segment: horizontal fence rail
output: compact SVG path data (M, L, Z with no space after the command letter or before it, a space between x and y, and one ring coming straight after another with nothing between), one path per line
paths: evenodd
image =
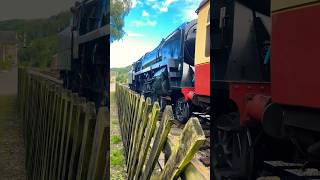
M93 102L88 102L77 94L62 88L61 84L57 81L44 75L25 69L19 69L18 93L19 97L19 113L20 117L23 121L24 138L26 150L26 161L27 179L34 180L42 179L44 180L75 179L98 180L105 179L110 176L109 165L109 134L110 130L109 121L109 113L107 107L101 107L97 114Z
M174 118L171 106L166 106L163 112L161 112L158 102L151 104L150 98L146 98L136 93L125 86L117 84L116 87L116 95L121 133L124 147L128 174L128 180L135 180L162 179L170 180L178 178L190 162L193 157L205 140L205 136L198 119L194 118L189 119L180 136L177 144L173 147L173 151L165 163L164 167L160 174L155 175L154 170L159 158L160 154L164 149Z

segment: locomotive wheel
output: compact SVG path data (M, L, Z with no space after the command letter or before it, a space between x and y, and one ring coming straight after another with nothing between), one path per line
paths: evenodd
M214 168L214 173L215 179L219 180L226 179L250 179L251 170L253 165L253 152L251 147L252 143L250 133L248 128L243 128L239 126L239 116L235 113L231 113L231 114L223 116L219 118L219 122L214 124L214 130L213 128L214 138L213 136L214 150L212 160Z
M175 107L175 115L177 119L180 123L186 123L188 120L191 114L191 104L189 102L185 101L184 97L179 98L176 102Z

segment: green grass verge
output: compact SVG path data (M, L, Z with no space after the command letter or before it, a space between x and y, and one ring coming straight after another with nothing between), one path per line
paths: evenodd
M12 65L10 62L6 61L0 60L0 70L7 70L11 69Z
M118 136L112 136L111 139L111 143L113 144L117 144L121 142L121 138Z
M125 159L124 161L123 151L118 149L114 149L116 150L111 151L111 157L110 155L111 162L111 166L123 165L125 162L124 163Z

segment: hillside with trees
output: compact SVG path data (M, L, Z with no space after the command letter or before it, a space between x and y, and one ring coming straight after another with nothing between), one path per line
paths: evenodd
M128 67L118 68L111 68L111 73L113 73L113 71L116 75L116 82L121 83L127 83L128 77L128 72L130 71L131 67L132 66L126 66Z
M32 19L28 20L20 19L0 21L0 31L14 31L17 33L19 42L19 48L18 53L19 65L24 66L42 68L46 68L50 67L53 56L57 53L58 45L58 33L70 24L71 14L68 10L67 12L62 12L56 15L52 16L48 18L38 19ZM110 42L119 40L123 37L125 33L123 29L124 27L124 17L129 13L131 4L131 0L115 0L111 2L110 15L110 29L111 37Z
M57 15L52 16L48 18L42 19L20 20L8 20L0 22L0 31L15 31L17 34L19 42L19 49L18 53L19 65L26 66L36 67L41 68L45 68L49 67L51 63L52 57L57 52L58 38L57 33L68 25L70 21L71 13L67 12L62 12Z

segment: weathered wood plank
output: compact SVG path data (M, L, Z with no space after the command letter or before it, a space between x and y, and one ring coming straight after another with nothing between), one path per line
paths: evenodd
M50 147L48 154L49 154L49 161L47 167L48 171L46 177L48 179L52 179L51 177L53 172L52 172L54 164L54 154L56 147L57 141L56 141L58 129L58 125L60 120L60 114L62 111L62 106L64 105L64 101L62 97L62 89L58 87L56 87L55 95L56 97L56 107L53 114L55 115L52 117L52 121L51 136L49 141Z
M182 133L180 137L180 140L178 146L168 160L160 176L160 179L167 179L169 180L178 178L178 177L180 173L192 159L194 154L196 153L205 140L205 136L198 119L196 118L190 118L186 125L185 126Z
M69 166L66 164L70 162L70 157L72 148L73 138L72 136L74 129L75 131L74 126L77 121L78 121L80 114L80 106L79 108L80 98L79 99L78 94L75 93L71 95L71 106L69 120L67 124L65 125L67 125L66 129L67 131L65 139L66 141L64 149L64 154L62 158L61 170L60 171L58 174L59 179L65 179L66 175L66 174L68 171Z
M71 92L66 90L65 89L64 98L64 103L63 110L61 116L62 116L60 121L59 122L58 130L57 143L55 154L55 163L53 167L53 179L58 179L58 176L59 170L61 166L61 160L63 152L63 149L65 141L65 130L66 124L69 118L68 117L70 113L71 105Z
M154 134L156 128L156 124L160 113L160 107L158 103L156 101L153 106L150 120L147 125L143 143L141 147L140 153L139 156L139 160L136 171L135 171L133 175L133 179L137 180L139 178L142 167L145 162L146 157L147 153L149 150L151 140Z
M210 180L210 172L209 168L205 168L202 164L194 159L191 160L191 161L186 167L182 176L183 176L184 179L189 180L197 179L198 180Z
M64 112L66 111L67 100L66 99L66 91L65 91L61 89L60 102L59 109L57 113L55 127L54 138L54 142L53 149L51 157L52 157L52 160L50 168L50 175L49 179L51 180L55 180L56 178L55 179L56 172L55 172L57 161L58 151L60 143L60 136L61 132L62 120L64 116Z
M91 152L91 148L94 134L94 129L96 121L95 105L92 103L88 103L85 107L86 116L85 121L82 140L81 149L79 158L78 167L76 179L78 180L83 179L85 179L87 175L87 169L89 165L89 160Z
M19 90L18 88L19 103L18 110L23 122L23 134L25 135L26 155L26 168L28 172L28 179L53 179L51 180L60 179L85 179L104 179L110 174L108 170L109 164L109 135L110 127L107 125L96 124L95 106L91 103L84 104L85 100L81 99L79 103L75 101L80 99L74 93L70 99L71 92L63 89L58 85L42 76L35 74L31 74L27 71L19 69ZM129 101L133 99L133 94L127 95L126 99L128 104L122 112L126 111L124 118L131 122L133 103ZM129 138L130 124L124 124L123 129L126 136ZM92 104L92 111L88 110L88 104ZM105 121L107 117L101 117L100 121Z
M58 99L58 94L59 89L57 86L53 86L51 89L53 96L52 100L53 106L50 112L51 112L50 117L48 117L48 121L49 125L47 137L47 144L45 156L46 161L44 169L44 175L42 179L48 179L49 177L49 166L51 158L50 154L52 146L54 126L56 114L58 107L59 100Z
M189 180L195 179L200 180L209 180L210 178L210 167L207 167L202 164L196 156L198 155L196 153L193 158L182 173L181 174L182 179ZM175 150L176 146L179 142L179 138L182 133L183 129L177 128L171 128L168 137L165 147L163 151L165 155L165 159L168 160L170 156Z
M107 129L111 126L109 126L109 118L110 118L109 114L110 114L107 108L108 107L101 107L99 110L97 120L95 127L95 129L91 154L89 165L87 180L98 180L103 179L104 171L106 169L107 163L107 152L109 151L109 147L105 145L109 143L109 138L107 137L111 137L108 134L109 130Z
M173 114L171 106L166 106L164 111L160 125L158 129L155 137L153 143L150 153L149 157L145 164L145 168L141 175L141 180L146 180L150 178L153 170L156 164L160 154L165 144L166 139L174 120Z
M135 120L133 131L130 138L130 142L131 142L130 146L128 150L127 163L127 168L129 169L131 164L134 145L134 144L136 141L139 127L141 120L143 110L145 106L145 99L143 95L141 96L140 97L139 106L139 110L138 110L136 119Z
M39 178L40 179L44 178L45 172L45 167L47 162L46 157L47 146L49 129L50 122L49 118L51 115L54 103L52 103L53 101L53 97L54 93L52 90L53 85L50 83L46 82L45 86L46 96L45 103L46 101L45 108L43 119L43 125L42 142L41 161Z
M140 124L139 127L136 141L132 143L134 144L133 148L134 148L132 156L132 162L130 166L129 167L129 173L128 175L129 179L132 179L137 167L137 164L141 147L146 126L149 120L149 116L151 109L151 99L149 98L147 98L144 109L143 110L142 119Z
M86 102L84 98L80 98L80 102L78 106L79 110L79 119L78 117L75 121L74 128L74 134L72 135L74 140L73 142L71 156L71 160L70 158L68 177L67 179L72 180L76 178L78 165L79 161L79 158L82 144L82 140L85 122L86 115L85 114L85 105L84 105Z
M74 115L73 112L74 104L73 106L72 96L71 92L68 92L67 96L67 100L66 109L62 123L61 132L60 147L58 160L57 165L57 174L56 178L59 179L60 179L62 169L63 165L63 157L65 153L65 150L67 138L67 132L69 127L70 127L69 125L73 115Z

